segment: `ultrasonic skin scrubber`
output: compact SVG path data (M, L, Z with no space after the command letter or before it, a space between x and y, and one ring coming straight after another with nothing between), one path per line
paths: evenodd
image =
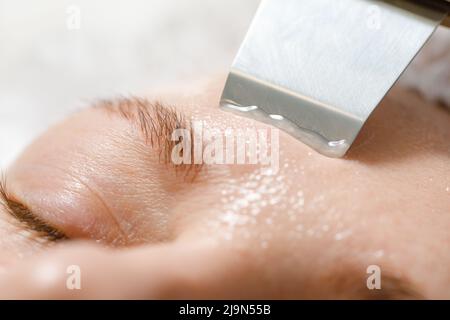
M439 24L449 25L450 0L268 0L263 0L231 68L220 102L223 109L273 125L287 132L324 155L331 157L343 157L350 147L369 116L432 34Z

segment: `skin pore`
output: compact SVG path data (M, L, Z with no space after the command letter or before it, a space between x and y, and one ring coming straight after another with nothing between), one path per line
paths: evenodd
M338 298L450 298L450 232L450 114L442 108L426 102L416 94L396 86L375 111L346 157L342 159L326 158L283 132L279 132L279 171L274 173L262 165L184 165L178 167L168 161L167 152L173 145L166 137L173 129L189 125L193 119L202 120L205 126L221 130L255 128L271 130L266 125L219 110L217 102L225 81L221 79L203 86L179 88L144 99L135 98L100 102L53 127L31 145L6 173L5 191L7 198L68 239L49 239L25 220L0 207L1 257L0 298ZM77 264L82 270L82 290L66 290L66 267ZM382 290L367 290L367 267L378 265L382 271Z

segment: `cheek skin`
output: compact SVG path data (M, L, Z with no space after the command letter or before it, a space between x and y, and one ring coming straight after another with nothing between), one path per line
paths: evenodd
M448 160L450 156L448 114L397 88L383 103L361 134L365 139L357 143L346 159L331 159L321 156L287 135L280 133L280 172L272 176L263 168L226 168L228 173L193 192L178 206L196 214L191 224L197 224L195 228L187 228L184 237L189 238L204 234L226 244L255 252L255 259L262 259L269 277L285 273L300 281L317 280L310 283L312 287L323 284L324 272L333 272L332 266L341 265L345 260L351 270L356 269L364 280L367 265L377 264L403 278L412 279L428 296L443 297L450 283L450 275L446 269L450 263L450 258L442 245L450 243L448 236L450 199L445 191L450 182ZM196 101L197 114L221 128L231 124L236 127L254 126L246 120L217 111L214 101L221 92L212 90L209 98L204 96ZM438 272L429 275L430 268ZM324 288L316 288L319 293Z

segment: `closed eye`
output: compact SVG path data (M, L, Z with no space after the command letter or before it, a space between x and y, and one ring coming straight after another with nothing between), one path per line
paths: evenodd
M77 238L90 239L118 246L146 241L158 241L169 237L168 223L160 218L172 204L171 200L175 192L184 188L179 178L192 183L202 165L190 164L177 165L171 161L172 148L179 142L171 140L173 131L180 129L189 129L189 125L184 116L169 106L139 98L125 98L98 102L93 109L78 114L56 127L54 131L37 140L13 166L9 171L9 191L2 182L1 203L9 214L26 229L43 238L55 241ZM140 235L140 230L150 224L155 232ZM140 194L146 194L146 200L136 200Z
M6 180L3 176L0 181L0 206L3 206L7 213L8 213L24 228L32 232L37 237L50 241L56 241L67 240L68 238L63 232L37 216L27 207L14 198L7 192L6 185Z

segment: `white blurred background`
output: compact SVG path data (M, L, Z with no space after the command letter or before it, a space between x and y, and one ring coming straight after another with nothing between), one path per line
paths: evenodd
M36 135L74 109L96 98L130 94L142 94L152 86L164 84L227 70L243 38L258 5L259 0L87 0L0 0L0 168L5 167ZM76 19L78 10L80 14L78 29Z
M256 10L259 0L56 0L0 0L0 169L5 167L35 136L79 106L97 98L131 94L144 94L151 86L162 85L228 70L235 54ZM439 66L426 59L415 64L404 77L404 83L420 87L428 96L435 98L450 94L449 85L450 38L448 30L440 30L427 51L439 58ZM448 52L443 58L441 52ZM444 61L444 73L442 67Z

